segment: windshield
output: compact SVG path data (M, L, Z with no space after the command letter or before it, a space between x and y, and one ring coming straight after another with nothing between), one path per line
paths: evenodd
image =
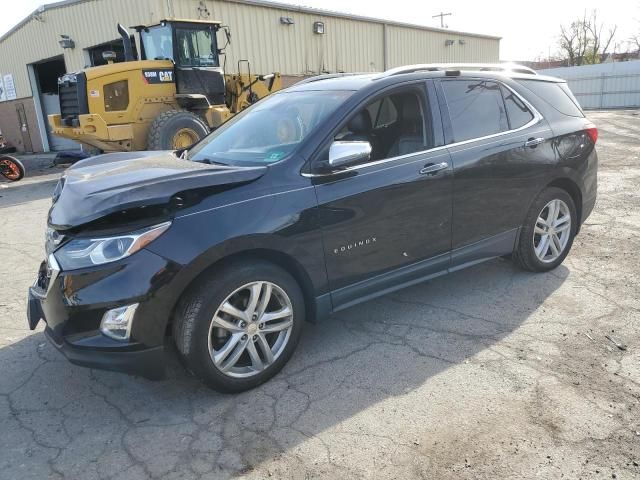
M149 60L157 60L166 59L173 60L172 34L170 25L158 26L151 27L140 32L144 50L145 58Z
M290 155L309 134L331 113L353 93L349 91L307 91L303 92L281 92L267 97L226 123L192 149L189 153L190 160L237 165L261 165L277 162Z

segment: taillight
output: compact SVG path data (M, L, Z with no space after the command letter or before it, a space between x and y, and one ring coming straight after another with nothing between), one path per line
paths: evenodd
M586 129L586 132L589 137L594 144L597 142L598 136L598 129L595 127L591 127Z

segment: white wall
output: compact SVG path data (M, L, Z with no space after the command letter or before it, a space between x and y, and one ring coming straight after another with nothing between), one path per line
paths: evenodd
M606 108L617 108L640 107L640 61L631 61L627 62L615 62L599 64L539 70L538 73L566 79L570 88L583 108L587 109Z

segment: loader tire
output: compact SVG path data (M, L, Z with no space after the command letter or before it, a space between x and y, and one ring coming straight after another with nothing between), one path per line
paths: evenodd
M148 150L176 150L188 147L196 143L209 134L209 129L205 122L199 117L191 112L180 110L170 110L159 115L152 123L149 130L147 146Z

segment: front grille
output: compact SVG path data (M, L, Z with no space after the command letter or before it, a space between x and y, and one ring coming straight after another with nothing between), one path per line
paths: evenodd
M58 79L59 96L60 108L62 124L66 126L79 126L78 115L88 114L88 108L86 86L86 76L82 73L66 75Z

